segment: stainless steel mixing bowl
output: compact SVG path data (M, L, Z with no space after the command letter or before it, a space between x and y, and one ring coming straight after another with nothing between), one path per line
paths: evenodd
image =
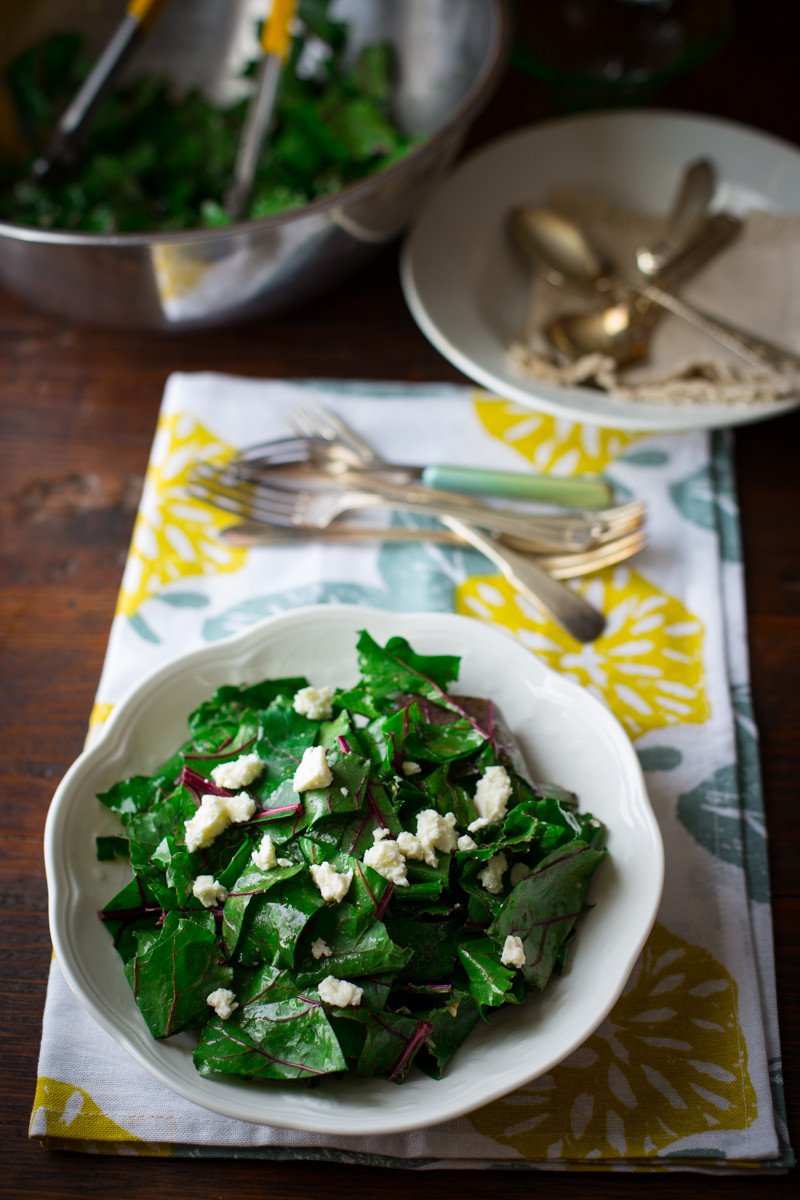
M386 37L395 47L400 75L393 114L404 132L427 138L401 161L339 193L282 215L237 223L227 228L164 234L88 234L48 231L0 221L0 284L38 306L78 320L113 327L171 331L211 326L283 311L331 288L404 230L456 154L469 127L495 88L506 58L510 30L506 0L335 0L334 15L350 22L354 45ZM198 85L223 104L235 86L265 0L174 0L131 66L129 74L155 69L166 72L178 87ZM10 16L0 15L0 49L5 59L53 28L83 30L91 46L100 46L124 10L123 0L29 0Z

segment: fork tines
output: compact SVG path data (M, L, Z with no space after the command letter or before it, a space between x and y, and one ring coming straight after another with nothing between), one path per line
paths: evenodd
M229 465L233 469L240 464L268 467L274 465L308 462L313 458L314 446L322 443L324 439L307 436L289 436L249 445L239 452Z
M200 464L193 468L189 476L187 489L190 495L237 515L287 525L295 523L294 516L298 492L294 489L274 485L267 489L256 481L243 476L235 469L213 467L206 464Z

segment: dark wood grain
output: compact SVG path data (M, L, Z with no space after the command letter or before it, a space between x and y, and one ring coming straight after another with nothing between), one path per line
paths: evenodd
M110 1197L269 1197L404 1196L409 1189L443 1198L481 1194L498 1183L507 1197L525 1196L538 1186L559 1197L637 1197L644 1191L691 1200L710 1191L737 1197L793 1195L797 1178L741 1178L500 1175L449 1171L410 1176L403 1171L329 1168L323 1164L96 1158L70 1153L47 1153L27 1139L50 948L42 851L43 822L55 784L80 751L98 679L164 382L171 371L211 369L264 377L316 376L458 381L463 378L425 341L408 314L397 283L397 248L388 248L377 263L337 292L335 305L324 299L269 323L172 338L102 331L51 318L0 292L0 739L2 774L0 977L0 1101L3 1123L2 1197ZM797 804L800 749L800 522L798 515L799 412L737 431L736 451L745 553L753 695L761 736L763 780L769 825L779 1003L791 1137L800 1145L800 974L798 970L800 823ZM737 4L735 32L726 48L709 64L670 84L657 98L658 105L731 117L800 145L800 108L796 100L800 7L792 0ZM497 96L476 124L469 146L554 113L548 97L536 82L510 70Z

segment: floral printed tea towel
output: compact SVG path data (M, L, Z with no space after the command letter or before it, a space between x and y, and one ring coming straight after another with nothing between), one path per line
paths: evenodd
M306 1158L420 1168L784 1171L794 1160L785 1138L766 848L755 729L750 706L741 555L730 447L724 433L642 434L580 426L462 386L252 380L203 374L172 376L166 389L92 722L98 726L128 686L170 658L240 630L265 616L307 603L359 603L401 611L453 611L508 627L528 649L602 698L625 727L640 757L666 846L667 882L656 926L619 1003L593 1036L559 1067L516 1092L443 1126L379 1138L326 1137L235 1122L197 1107L158 1084L90 1019L52 964L31 1133L47 1146L108 1153ZM445 462L561 474L604 472L620 498L640 497L648 508L649 547L633 560L573 584L607 614L607 630L597 642L582 647L524 602L479 553L418 540L341 546L316 542L245 549L227 547L217 534L231 519L186 495L187 469L198 459L223 460L247 444L286 435L292 406L310 401L334 408L384 456L399 462Z

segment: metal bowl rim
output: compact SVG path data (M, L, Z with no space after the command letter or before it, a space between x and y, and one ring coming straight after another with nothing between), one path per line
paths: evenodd
M247 230L264 230L286 226L334 209L371 192L378 180L382 183L401 177L410 163L419 164L434 156L462 125L468 125L488 100L506 65L511 43L511 20L508 0L487 0L495 15L494 44L479 73L462 102L446 122L421 144L396 163L377 171L331 195L313 200L300 207L266 217L239 221L217 228L170 231L145 231L109 234L52 230L0 220L0 238L22 242L73 246L130 247L216 241Z

